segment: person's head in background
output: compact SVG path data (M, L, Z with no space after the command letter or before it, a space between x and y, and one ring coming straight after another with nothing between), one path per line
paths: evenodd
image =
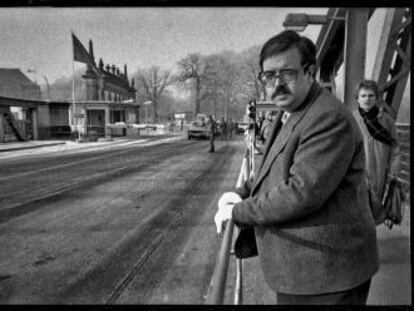
M378 104L379 96L379 88L377 83L373 80L363 80L357 85L356 90L356 99L358 103L359 107L365 111L368 111Z

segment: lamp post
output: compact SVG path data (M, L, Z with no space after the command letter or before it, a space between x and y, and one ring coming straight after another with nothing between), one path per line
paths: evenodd
M326 24L330 20L345 20L345 17L335 17L324 15L307 14L303 13L296 14L287 14L286 18L282 25L286 29L295 31L300 32L304 31L308 25L322 25Z

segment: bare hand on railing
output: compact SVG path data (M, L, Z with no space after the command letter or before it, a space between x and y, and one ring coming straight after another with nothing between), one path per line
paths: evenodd
M220 198L218 202L218 210L216 214L214 219L217 229L217 233L220 234L222 230L223 226L223 225L227 220L232 219L232 212L234 205L234 204L238 203L242 201L241 197L236 193L234 192L225 192Z

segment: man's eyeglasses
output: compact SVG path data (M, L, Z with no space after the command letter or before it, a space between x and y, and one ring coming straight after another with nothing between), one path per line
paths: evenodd
M275 85L276 79L278 79L283 83L295 83L297 79L298 74L300 70L294 69L284 69L277 72L272 70L270 71L260 72L257 78L262 83L267 87L272 87ZM306 65L302 66L304 69L304 71L308 64L304 64Z

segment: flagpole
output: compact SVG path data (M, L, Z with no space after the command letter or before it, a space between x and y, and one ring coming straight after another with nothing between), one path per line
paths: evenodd
M73 41L72 43L72 95L73 113L73 123L74 127L78 132L78 141L80 142L81 137L80 132L76 121L76 112L75 93L75 81L74 62L75 54L73 46ZM72 32L72 41L73 39L73 30Z

